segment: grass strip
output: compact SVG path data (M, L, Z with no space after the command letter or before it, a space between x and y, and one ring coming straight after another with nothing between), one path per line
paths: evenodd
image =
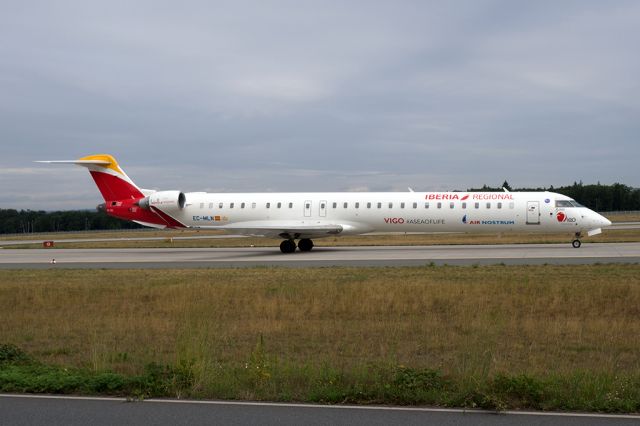
M372 365L355 370L337 370L327 366L296 366L274 360L268 360L258 344L246 366L226 367L216 373L217 379L205 389L194 391L195 379L194 365L170 366L148 364L140 375L126 375L108 371L95 372L87 369L45 365L30 358L19 361L7 360L0 362L0 391L59 394L114 395L142 399L149 397L197 397L326 403L422 405L491 409L495 410L518 409L593 411L615 413L628 413L640 411L640 377L623 377L579 371L566 375L539 376L524 374L497 374L485 377L446 376L440 370L408 368L404 366ZM13 345L0 345L0 352L9 349L23 353Z

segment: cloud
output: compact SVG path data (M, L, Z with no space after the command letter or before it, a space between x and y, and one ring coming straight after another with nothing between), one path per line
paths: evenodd
M608 183L619 181L640 187L640 173L633 159L639 157L640 111L640 57L636 54L640 5L633 1L525 2L461 1L446 3L409 1L396 4L361 2L190 2L178 4L159 2L20 2L4 7L0 22L0 152L0 188L5 206L15 196L15 207L48 208L92 206L98 196L89 179L67 179L69 171L32 165L35 159L71 159L99 151L114 154L133 178L143 186L186 190L263 191L348 190L353 188L437 190L502 183L527 186L560 185L578 180Z

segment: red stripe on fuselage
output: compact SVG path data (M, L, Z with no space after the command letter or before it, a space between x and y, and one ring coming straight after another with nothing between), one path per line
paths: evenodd
M136 199L142 198L144 195L134 186L122 179L118 177L104 172L90 171L90 173L94 180L105 201L115 200Z
M159 216L165 221L166 221L169 227L174 228L186 228L186 226L181 223L162 211L156 207L151 206L151 210Z

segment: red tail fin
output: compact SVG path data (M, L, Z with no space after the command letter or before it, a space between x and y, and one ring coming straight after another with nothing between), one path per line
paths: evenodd
M143 193L133 182L119 166L117 162L113 156L106 154L98 154L84 157L78 160L64 161L42 161L46 163L70 163L86 167L89 171L95 182L105 201L136 199L144 197Z

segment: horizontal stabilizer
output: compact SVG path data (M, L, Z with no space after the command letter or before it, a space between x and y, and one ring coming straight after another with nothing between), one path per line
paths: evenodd
M39 161L34 161L37 163L61 164L89 165L106 165L113 164L109 161L103 160L41 160Z

